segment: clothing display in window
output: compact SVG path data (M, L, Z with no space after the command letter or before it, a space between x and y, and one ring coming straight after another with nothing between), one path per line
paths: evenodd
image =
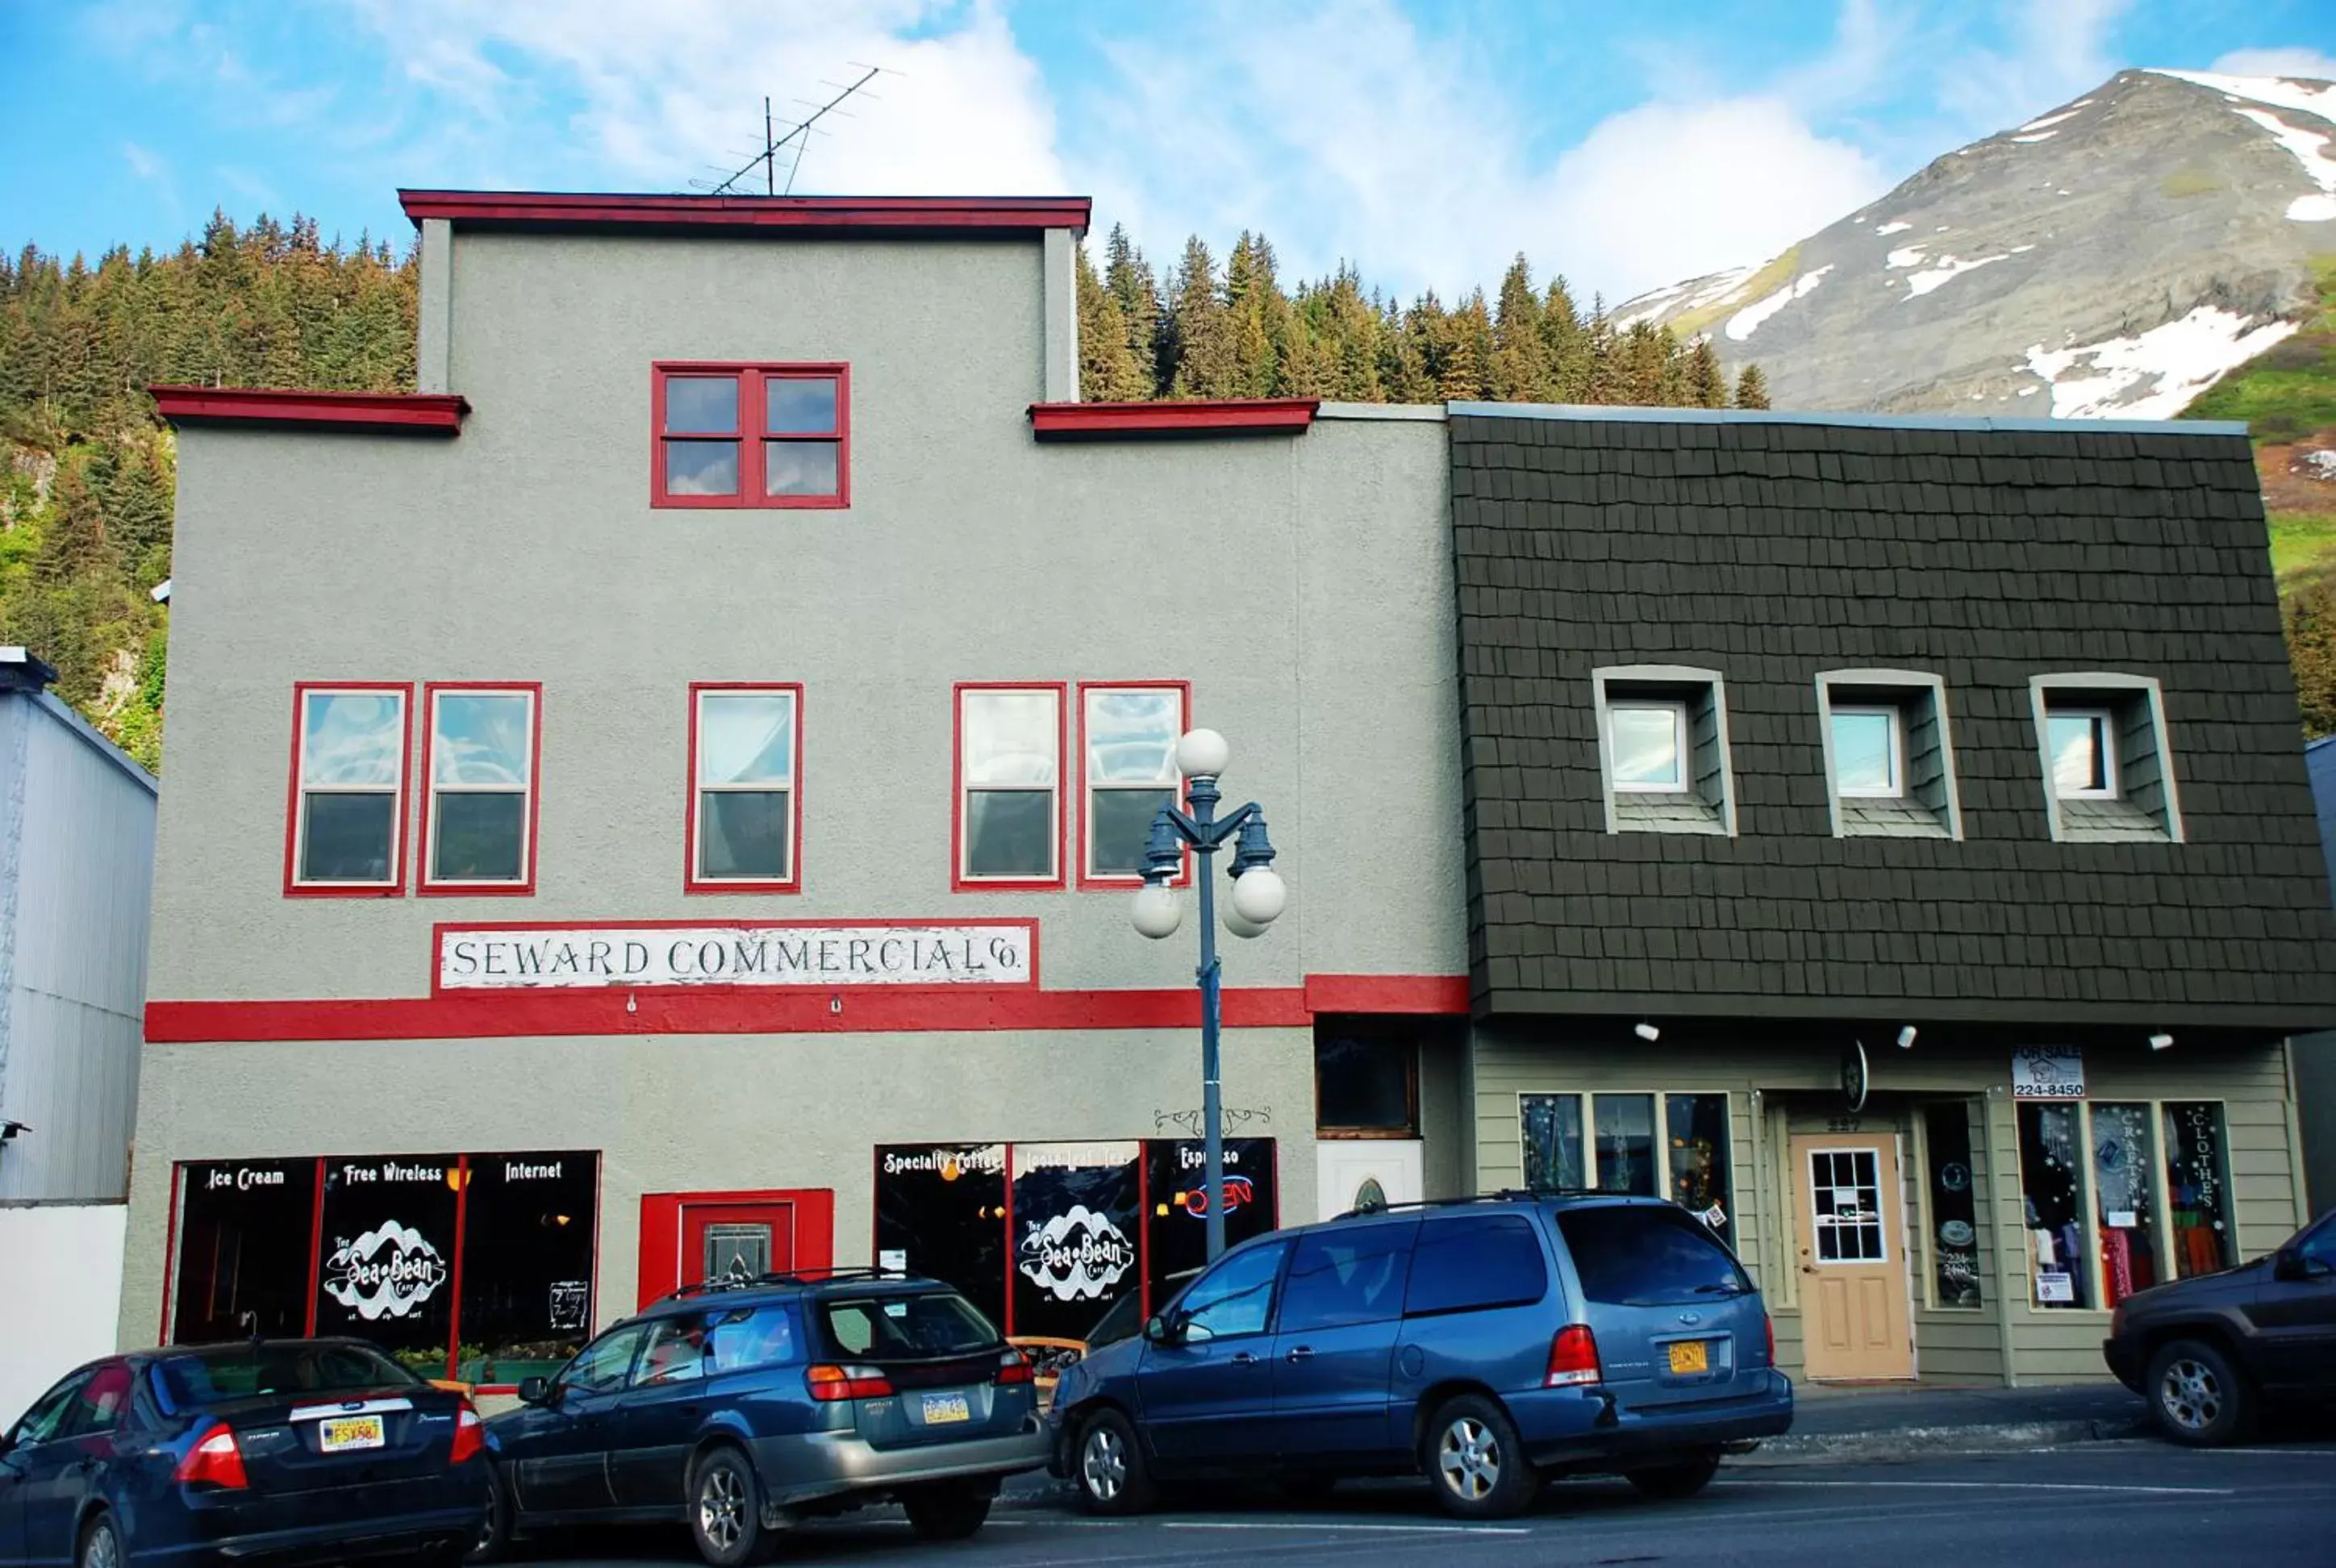
M2134 1292L2158 1283L2161 1277L2156 1253L2156 1218L2153 1188L2155 1164L2151 1110L2147 1105L2099 1103L2090 1108L2095 1203L2102 1251L2106 1306L2114 1307Z
M2045 1309L2089 1307L2082 1236L2085 1167L2080 1135L2081 1107L2073 1104L2040 1104L2030 1102L2018 1106L2018 1126L2024 1207L2035 1256L2035 1302ZM2043 1275L2066 1275L2066 1287L2048 1298Z
M2192 1278L2236 1265L2230 1224L2227 1146L2222 1106L2212 1102L2169 1103L2164 1108L2167 1203L2174 1234L2174 1263L2180 1278Z

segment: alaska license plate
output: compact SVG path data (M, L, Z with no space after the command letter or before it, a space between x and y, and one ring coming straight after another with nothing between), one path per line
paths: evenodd
M1708 1368L1707 1342L1697 1340L1673 1342L1667 1347L1669 1370L1674 1374L1691 1374L1707 1372Z
M384 1423L381 1415L326 1418L320 1426L320 1449L326 1454L383 1447L385 1442Z
M962 1393L928 1394L922 1397L922 1421L928 1425L964 1422L970 1420L970 1410L968 1397Z

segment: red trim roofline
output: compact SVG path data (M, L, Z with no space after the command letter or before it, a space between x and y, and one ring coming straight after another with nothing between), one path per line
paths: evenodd
M400 190L401 206L414 223L439 218L464 227L538 229L774 229L808 236L925 234L965 238L1015 237L1066 228L1084 235L1090 222L1091 200L1083 197L1007 198L934 197L773 197Z
M149 388L161 416L173 425L208 425L455 435L471 406L462 395L451 394L394 394L155 385Z
M1035 437L1040 441L1198 437L1226 435L1302 434L1309 428L1320 406L1318 399L1254 399L1163 402L1039 403L1029 405L1028 415Z

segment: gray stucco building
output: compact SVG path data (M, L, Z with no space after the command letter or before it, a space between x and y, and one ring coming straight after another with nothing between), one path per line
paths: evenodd
M395 397L157 389L181 437L172 707L123 1339L305 1327L365 1331L412 1360L505 1384L638 1301L710 1269L881 1261L949 1277L1021 1337L1066 1338L1198 1260L1199 1214L1222 1202L1236 1233L1351 1204L1536 1181L1667 1193L1703 1212L1768 1283L1787 1362L1835 1376L2095 1376L2107 1294L2271 1244L2301 1208L2284 1032L2331 1019L2325 882L2285 863L2258 897L2226 824L2309 832L2302 769L2267 760L2264 736L2294 716L2253 509L2211 431L2097 456L2081 435L1946 421L1916 440L1848 421L1261 403L1081 405L1072 285L1085 201L405 194L423 239L418 392ZM1176 787L1168 747L1192 724L1230 738L1229 798L1264 805L1293 902L1267 937L1227 950L1228 1188L1201 1192L1190 948L1141 941L1126 919L1144 823ZM2139 635L2205 582L2237 641L2212 687L2195 648ZM1841 1056L1883 1022L1920 1031L1844 1109ZM2059 495L2066 558L1992 520L2030 487ZM2227 943L2289 921L2227 993L2208 987ZM2046 645L2020 627L2087 597ZM1887 599L1935 639L1885 636ZM2163 569L2114 559L2157 541Z

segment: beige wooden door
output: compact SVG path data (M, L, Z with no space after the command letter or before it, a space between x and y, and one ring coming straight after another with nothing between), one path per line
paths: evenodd
M1914 1374L1897 1141L1893 1135L1853 1134L1796 1136L1791 1141L1799 1193L1799 1254L1806 1378L1845 1380L1911 1378Z

